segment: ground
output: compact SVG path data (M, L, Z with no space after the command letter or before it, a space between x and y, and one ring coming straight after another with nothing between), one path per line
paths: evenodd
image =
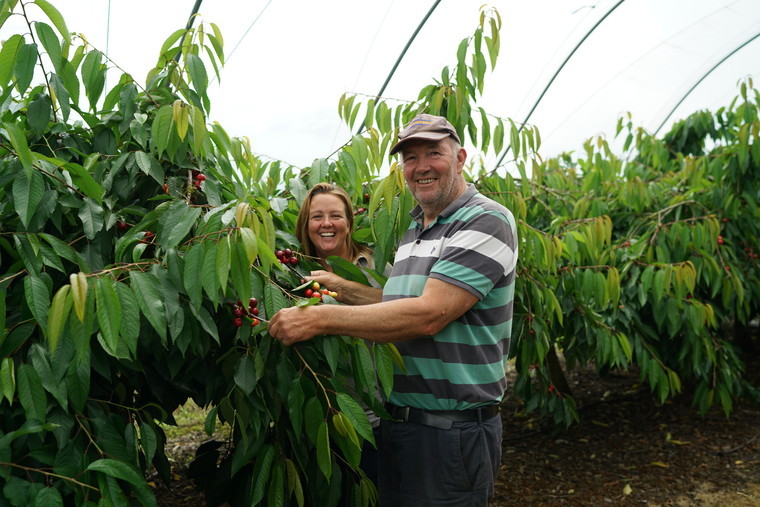
M502 465L492 506L544 506L633 505L644 504L656 506L760 506L760 405L747 401L739 402L729 419L717 409L701 418L685 395L663 405L656 402L645 385L640 385L636 371L617 372L600 379L592 370L572 371L568 376L579 406L582 422L559 434L551 434L545 422L533 415L526 416L515 399L507 399L503 404L504 439ZM182 415L178 419L185 430L170 435L167 451L173 464L174 483L171 490L156 482L155 489L159 506L203 506L203 498L186 476L186 466L198 444L208 438L202 431L202 424ZM747 376L756 386L760 386L760 356L748 360Z

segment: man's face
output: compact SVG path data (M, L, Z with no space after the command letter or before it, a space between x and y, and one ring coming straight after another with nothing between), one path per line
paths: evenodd
M439 141L417 140L411 140L403 145L402 156L404 175L409 188L416 200L428 216L439 214L464 191L466 185L461 175L462 170L466 156L466 151L460 148L456 154L451 140L447 138Z

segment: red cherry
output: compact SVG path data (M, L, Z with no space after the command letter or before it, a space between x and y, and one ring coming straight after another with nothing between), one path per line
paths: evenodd
M319 292L314 292L312 295L312 297L315 297L320 299L322 298L322 294Z
M243 322L242 318L235 318L234 321L234 325L237 327L241 327L243 323Z
M243 309L238 307L234 309L233 313L235 317L242 317L244 314L245 313Z
M329 294L330 291L328 289L324 288L320 291L323 294Z
M298 258L296 257L290 257L288 260L289 264L294 266L298 264Z
M257 306L258 302L257 299L252 297L249 301L249 306L253 308Z
M254 316L258 316L259 314L259 309L255 307L250 309L250 313Z
M313 293L313 290L307 288L304 293L305 297L310 298L308 297L312 297Z
M282 258L284 256L284 252L281 250L277 250L275 254L278 259Z
M122 231L126 230L128 226L125 222L121 221L120 221L116 223L117 230Z
M196 176L196 180L199 181L204 181L206 180L206 176L202 173L200 173Z
M292 254L293 253L291 249L287 248L283 250L283 254L285 256L283 257L290 258Z
M255 327L261 322L258 319L254 318L251 322L251 327Z

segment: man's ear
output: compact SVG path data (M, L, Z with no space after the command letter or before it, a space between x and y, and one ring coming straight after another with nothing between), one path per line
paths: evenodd
M464 148L460 148L457 154L457 167L460 173L462 171L467 155L466 151Z

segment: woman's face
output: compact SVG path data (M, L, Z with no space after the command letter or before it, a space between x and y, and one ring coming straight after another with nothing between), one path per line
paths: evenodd
M345 207L342 199L335 195L326 193L321 193L312 197L310 207L308 226L309 237L315 248L317 255L323 259L332 255L348 259L347 237L349 233Z

